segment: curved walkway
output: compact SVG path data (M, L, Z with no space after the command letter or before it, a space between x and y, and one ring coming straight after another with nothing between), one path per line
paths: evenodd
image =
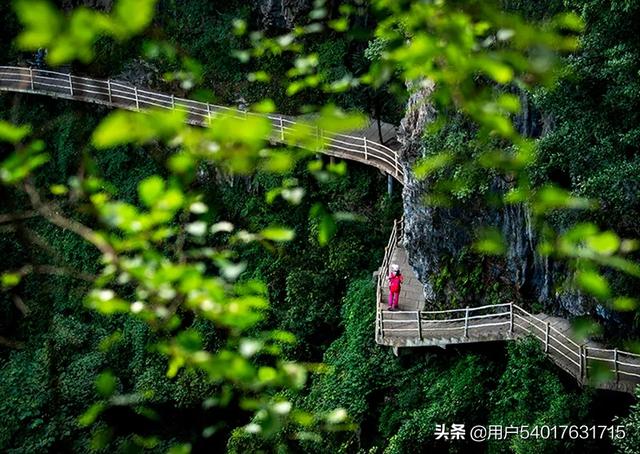
M579 343L571 338L570 325L567 320L542 314L533 315L513 303L443 311L425 311L422 285L409 265L406 252L402 244L403 220L394 222L393 229L377 279L376 343L394 347L422 347L509 340L527 336L537 339L553 362L577 379L580 384L589 384L599 388L632 393L640 380L640 355L615 349L605 349L593 342ZM11 66L0 66L0 91L29 93L94 103L131 110L141 110L155 108L180 110L187 113L187 121L191 124L206 126L217 115L252 115L268 118L272 125L271 141L285 143L292 133L307 129L307 135L323 146L313 151L374 166L403 183L404 171L399 161L398 144L395 140L395 126L370 123L366 128L346 134L335 134L308 126L292 117L277 114L267 115L243 112L236 109L181 98L133 86L123 82L80 77L66 73ZM391 263L396 263L404 270L405 281L400 298L400 311L385 311L388 288L385 277ZM375 141L381 136L388 146Z
M403 232L402 220L395 222L381 267L378 271L377 293L376 342L381 345L392 346L396 352L399 347L429 347L438 346L444 348L449 345L512 340L524 337L530 337L536 340L554 363L572 376L582 385L589 385L597 388L633 393L640 382L640 355L615 349L607 349L592 341L579 342L574 339L569 321L542 313L533 315L514 303L438 311L425 311L422 286L408 264L406 252L402 244ZM399 311L389 311L387 302L388 286L386 278L391 263L397 263L405 275L405 284L399 300Z
M276 114L267 115L241 111L237 109L177 97L133 86L125 82L81 77L66 73L22 67L0 66L0 91L29 93L93 103L130 110L140 110L156 108L183 111L187 113L187 123L205 126L217 115L250 116L257 116L268 119L272 123L271 140L282 143L304 131L308 138L316 139L314 143L323 144L316 151L327 155L359 162L375 167L392 176L402 184L405 171L399 161L397 149L399 145L395 139L395 127L388 124L369 123L366 128L346 134L335 134L306 124L292 117ZM383 140L391 142L391 147L378 142L381 135Z

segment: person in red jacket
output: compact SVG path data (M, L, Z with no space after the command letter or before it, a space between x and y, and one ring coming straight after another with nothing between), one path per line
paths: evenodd
M397 264L392 264L390 274L388 275L389 287L389 310L398 310L398 304L399 296L401 289L401 285L403 281L403 277L401 273Z

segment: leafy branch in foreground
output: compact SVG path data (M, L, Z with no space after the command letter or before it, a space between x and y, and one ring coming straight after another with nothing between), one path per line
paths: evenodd
M194 183L198 170L213 165L231 174L250 174L258 170L279 174L288 172L300 160L323 144L307 132L319 127L338 130L360 124L361 120L328 107L317 119L294 127L282 149L270 148L271 123L263 116L241 114L215 117L206 129L186 126L184 113L176 111L115 112L107 116L93 132L92 145L100 151L131 144L142 145L161 142L169 151L166 173L149 177L138 183L137 203L119 199L112 185L97 174L89 162L82 178L48 188L57 201L49 201L37 183L37 171L49 158L42 141L25 142L31 129L2 122L0 138L16 147L0 165L1 182L22 191L32 208L15 216L3 215L7 224L35 214L61 229L73 233L95 247L99 258L96 278L67 268L39 265L3 273L3 283L6 288L16 287L28 272L47 271L88 279L91 284L85 299L86 306L109 317L135 317L153 329L155 341L151 347L168 359L167 376L171 378L187 374L203 374L210 386L204 397L206 408L238 409L245 414L245 431L268 437L286 425L292 438L318 439L317 430L341 430L351 428L343 411L314 414L293 407L289 398L305 384L310 367L286 359L282 349L296 339L285 331L259 331L258 326L268 306L267 285L259 280L238 279L246 265L238 260L233 245L259 242L271 249L294 238L293 230L273 224L255 232L241 230L212 212ZM93 46L102 35L124 40L142 31L151 20L154 1L139 3L119 0L110 15L79 8L65 17L47 1L17 1L15 10L26 29L17 41L23 49L49 48L48 62L58 64L76 59L86 62L93 58ZM153 416L150 390L138 389L122 393L113 374L107 370L99 376L95 386L101 398L78 419L82 427L95 426L94 449L108 444L110 436L101 427L111 411L127 405L144 415ZM213 420L207 435L231 432L237 421ZM213 347L194 326L205 321L215 327L216 341ZM311 171L323 179L344 171L343 166L331 165L325 170L313 162ZM284 187L278 194L295 204L303 196L295 184ZM325 239L335 231L326 232L333 216L324 210L316 216L323 220L317 236ZM135 435L133 443L144 447L151 440ZM262 110L269 107L263 104L256 107Z
M237 399L244 410L256 411L256 418L246 429L253 433L273 434L288 420L301 424L299 437L321 423L337 427L344 421L331 416L328 424L322 417L294 409L284 396L278 397L278 391L300 389L306 381L307 367L281 358L283 345L294 341L291 335L281 331L256 332L255 328L268 305L266 285L256 280L238 281L245 264L235 260L232 244L252 242L279 243L293 239L293 232L283 227L271 226L255 233L241 230L211 214L201 195L190 188L195 173L183 171L166 178L156 175L141 181L138 186L139 205L116 199L107 183L92 175L91 185L79 186L73 195L84 213L91 213L93 228L68 216L53 203L46 201L24 174L20 184L32 206L31 216L35 212L61 229L73 232L95 247L101 254L99 273L86 297L87 306L105 315L126 314L141 319L155 330L161 340L157 347L169 360L167 375L174 378L183 368L200 371L228 397L214 400L218 406L225 407ZM248 129L228 118L214 119L210 129L197 129L185 125L183 116L160 113L132 113L116 112L104 119L94 134L94 145L101 149L125 143L142 143L154 139L181 144L181 150L169 157L170 170L194 169L206 162L215 144L215 160L221 163L237 163L230 169L253 169L261 159L269 126ZM219 348L207 351L199 332L188 327L193 316L210 320L219 330ZM112 388L99 386L104 399L91 407L81 419L82 425L89 425L111 406L122 401ZM3 284L14 287L26 273L21 271L3 274ZM143 405L146 399L144 394L130 398L132 403ZM176 166L176 159L189 162L188 166ZM71 191L66 188L58 193L70 195ZM30 271L44 271L33 267ZM234 152L227 154L232 145Z

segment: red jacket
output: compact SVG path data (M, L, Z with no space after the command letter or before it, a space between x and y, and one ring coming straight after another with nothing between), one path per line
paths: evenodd
M397 275L395 273L391 273L388 277L390 285L389 286L390 292L395 293L399 293L400 291L401 285L403 281L403 277L401 274Z

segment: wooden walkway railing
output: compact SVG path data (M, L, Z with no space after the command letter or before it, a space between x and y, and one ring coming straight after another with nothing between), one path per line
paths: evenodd
M293 137L298 137L300 130L305 131L308 138L315 139L315 143L323 145L314 151L340 158L352 160L370 165L392 176L402 184L405 171L399 161L398 151L388 147L362 134L354 133L355 135L334 133L310 126L291 117L277 114L261 114L241 111L237 109L186 99L133 86L124 82L81 77L66 73L22 67L0 66L0 90L44 95L59 98L89 102L129 110L142 110L154 108L179 110L187 113L187 121L191 124L206 126L218 115L247 116L259 116L270 120L272 127L270 139L276 142L285 143Z
M404 217L399 220L394 220L393 227L388 244L385 248L385 252L382 264L378 271L376 290L376 299L378 306L383 303L383 293L384 281L388 275L391 257L400 240L404 235L403 229L404 223ZM382 315L380 309L376 313L376 338L384 336L383 335Z
M444 347L457 344L512 340L524 337L530 337L537 340L541 347L553 362L578 380L579 384L589 384L599 388L633 393L637 384L640 384L640 355L630 352L605 348L592 341L578 342L572 338L571 325L567 320L545 314L531 314L515 303L507 303L438 311L420 310L408 310L390 311L385 309L383 290L384 279L389 269L389 262L394 250L401 242L403 229L402 222L396 221L393 228L381 267L378 272L376 326L376 340L378 344L395 347L420 347L437 346Z

